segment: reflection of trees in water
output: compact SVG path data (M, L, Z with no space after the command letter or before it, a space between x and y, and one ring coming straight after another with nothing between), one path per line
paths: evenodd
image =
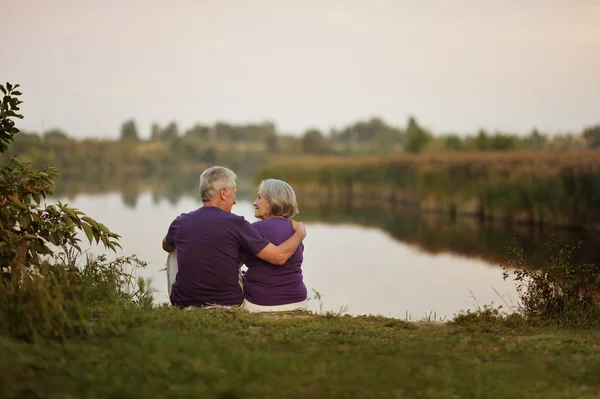
M549 255L547 244L551 231L543 231L531 226L523 227L507 226L499 224L482 224L475 220L468 218L453 220L438 214L421 213L417 210L409 208L383 209L379 207L369 208L365 206L353 207L340 205L333 207L310 205L304 201L300 205L301 212L297 220L321 222L332 224L350 224L381 229L391 235L395 239L415 246L426 252L435 254L448 252L452 254L483 259L493 264L499 265L503 263L508 248L514 244L519 248L523 248L527 254L532 255L541 263ZM112 192L121 193L123 205L129 208L136 208L141 193L150 193L152 202L156 205L165 200L172 205L177 205L182 198L190 198L200 203L198 185L200 172L181 172L183 173L155 174L147 176L118 175L81 179L61 179L57 185L56 196L72 198L80 194L104 194ZM598 238L598 234L568 231L554 231L557 244L576 244L583 240L583 250L576 252L579 261L584 261L600 265L600 252L595 250L594 245ZM253 200L256 193L256 183L250 178L242 174L238 179L238 199Z
M63 178L58 182L55 196L72 199L81 194L93 195L95 194L120 193L124 207L136 208L139 197L142 193L151 193L152 203L156 205L165 200L172 205L177 205L182 198L191 198L200 202L199 185L200 172L183 172L181 173L169 173L146 175L129 175L125 174L103 175L92 178ZM237 184L237 198L242 199L248 199L253 198L256 188L250 178L239 177Z
M577 262L588 262L600 265L600 253L593 248L599 234L590 232L562 231L542 231L531 226L519 227L496 224L483 224L473 219L460 219L455 220L436 214L423 214L410 209L383 210L379 208L348 208L336 207L308 208L304 206L298 220L315 221L334 224L353 224L361 226L379 228L391 235L395 239L413 245L426 252L434 254L449 253L457 255L478 258L497 265L503 264L508 248L512 246L523 249L527 255L534 256L535 265L540 265L551 255L547 245L553 233L556 244L560 245L569 244L573 245L582 240L582 249L575 254Z
M128 208L130 208L135 209L137 205L137 202L139 194L138 192L125 191L121 193L122 203Z
M165 200L172 205L177 205L182 198L187 197L200 201L199 188L199 177L204 168L197 167L185 169L185 165L169 169L164 165L160 172L144 173L127 173L119 169L102 169L110 172L89 174L67 175L58 180L55 192L55 197L65 197L72 199L81 194L92 195L96 194L121 193L124 207L134 208L141 193L151 193L153 205ZM259 169L267 159L262 154L245 154L241 156L232 153L230 154L222 154L216 162L220 165L230 168L237 174L237 195L239 199L249 199L255 196L256 188L253 179Z

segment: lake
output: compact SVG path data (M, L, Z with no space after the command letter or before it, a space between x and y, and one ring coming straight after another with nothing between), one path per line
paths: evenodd
M369 314L416 320L426 317L448 319L462 310L474 309L485 304L517 303L515 284L503 279L500 263L454 253L451 248L432 251L421 245L401 241L386 225L380 228L357 223L354 219L332 221L307 211L305 249L303 269L305 282L310 296L314 296L314 290L322 295L320 300L314 298L309 301L310 310L337 312L345 308L345 313L356 315ZM58 199L80 209L122 236L120 242L123 248L117 255L135 255L149 263L147 268L139 271L137 275L150 279L156 303L168 302L165 267L166 254L161 247L161 242L171 221L179 214L199 207L202 203L190 196L177 199L158 198L149 192L138 193L133 201L116 192L99 194L86 194ZM232 211L251 221L255 221L251 200L241 198ZM415 219L389 218L400 231L410 224L414 230ZM102 248L93 246L89 251L96 254L104 252ZM295 219L304 220L301 206L301 214Z

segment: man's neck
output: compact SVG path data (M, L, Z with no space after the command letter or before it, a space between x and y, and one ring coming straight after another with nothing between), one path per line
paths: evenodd
M203 207L216 207L226 212L230 212L225 208L225 204L220 201L216 200L212 200L214 201L207 201L203 202Z

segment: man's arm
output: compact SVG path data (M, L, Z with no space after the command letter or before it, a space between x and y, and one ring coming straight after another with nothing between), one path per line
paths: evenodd
M167 240L165 236L162 241L162 246L163 250L167 252L171 252L176 249L175 246L171 245Z
M302 242L306 235L304 223L292 221L292 225L294 229L294 234L287 240L278 246L270 243L262 250L256 254L257 257L275 265L282 265L293 255L297 248Z

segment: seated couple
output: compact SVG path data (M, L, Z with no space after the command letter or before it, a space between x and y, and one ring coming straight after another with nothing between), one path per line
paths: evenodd
M231 213L232 206L236 203L236 174L225 167L213 166L200 175L200 192L203 206L191 212L182 214L172 222L162 243L163 249L170 253L176 249L178 271L171 288L170 298L172 305L183 307L238 306L249 311L289 311L306 307L307 292L302 276L303 246L302 241L306 234L304 223L288 220L298 213L296 198L293 189L284 181L273 179L264 180L259 186L257 199L254 203L256 217L263 220L251 224L242 217ZM240 268L245 263L248 268L243 283L241 277Z

